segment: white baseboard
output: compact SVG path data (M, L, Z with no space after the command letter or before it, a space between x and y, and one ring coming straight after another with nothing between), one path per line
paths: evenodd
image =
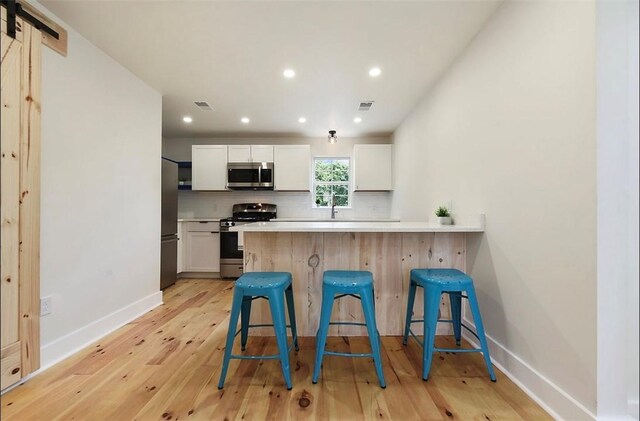
M499 369L530 397L544 409L554 418L560 420L595 420L596 416L583 405L516 355L488 335L486 335L492 362ZM480 348L477 339L463 329L463 337L475 347ZM467 326L475 328L474 323L466 319L462 320Z
M178 273L177 279L222 279L219 272L185 272Z
M163 303L162 296L162 291L158 291L150 295L132 303L116 311L86 325L72 332L41 347L41 368L37 371L42 371L74 354L87 346L158 306Z
M41 347L41 361L40 368L26 376L16 383L2 390L1 395L20 385L61 361L69 357L112 332L153 309L163 304L163 291L158 291L84 326L60 338Z
M17 383L2 390L1 395L41 373L52 366L78 352L84 348L133 320L162 304L163 291L158 291L133 303L99 319L41 347L41 363L39 369L23 378Z

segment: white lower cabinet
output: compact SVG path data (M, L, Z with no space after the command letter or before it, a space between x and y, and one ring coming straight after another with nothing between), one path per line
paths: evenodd
M184 235L185 242L184 259L184 271L189 272L220 272L220 243L219 222L211 222L190 222L186 223L186 235Z
M178 234L177 257L177 272L178 274L184 271L184 254L185 246L184 248L185 241L184 234L185 236L184 222L178 222L178 229L177 236Z

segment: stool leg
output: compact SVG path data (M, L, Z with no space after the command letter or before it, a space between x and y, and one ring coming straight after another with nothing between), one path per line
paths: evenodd
M243 352L246 348L246 345L248 337L248 329L250 318L251 308L252 302L251 297L245 297L242 302L241 315L241 349Z
M451 312L453 324L453 330L456 343L457 346L460 346L461 342L461 301L462 297L460 292L449 292L449 296L451 307Z
M423 372L422 377L424 381L428 380L430 370L433 356L439 308L441 293L440 289L427 286L424 292L424 307L423 348Z
M360 293L367 329L369 337L376 370L380 385L382 388L386 388L380 352L380 339L377 328L374 306L374 298L372 289L366 289Z
M286 322L284 303L284 294L282 290L276 290L270 292L268 296L272 317L274 324L274 329L279 351L281 366L284 379L288 390L292 389L290 370Z
M291 285L285 290L285 294L287 303L287 307L291 329L294 346L296 351L299 351L297 332L295 312L294 299L293 294L292 287Z
M228 331L222 366L220 377L218 385L218 390L223 388L231 355L239 316L243 300L243 291L239 288L234 288L234 293L230 315Z
M322 301L321 314L318 331L316 337L316 352L314 369L312 379L312 383L316 384L318 380L322 363L328 332L334 299L334 292L332 288L324 286L322 294Z
M408 295L408 300L406 316L406 320L403 339L403 344L406 345L408 339L409 333L411 326L411 320L413 312L416 290L416 283L410 280L410 285Z
M491 361L481 316L476 296L474 287L472 286L466 291L469 298L469 302L477 332L480 341L482 353L490 376L491 381L495 382L496 378Z

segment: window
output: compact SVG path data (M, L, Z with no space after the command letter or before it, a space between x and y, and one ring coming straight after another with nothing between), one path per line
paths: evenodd
M336 207L350 207L350 171L349 166L350 163L348 158L314 158L314 202L317 207L332 207L332 195L335 195Z

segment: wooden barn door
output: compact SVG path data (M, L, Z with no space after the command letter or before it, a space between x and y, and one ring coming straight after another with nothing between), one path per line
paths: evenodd
M17 17L17 29L15 39L7 35L6 10L1 8L2 16L1 51L1 83L0 206L0 255L1 310L0 350L1 388L4 389L40 367L39 315L40 179L40 113L41 33Z

